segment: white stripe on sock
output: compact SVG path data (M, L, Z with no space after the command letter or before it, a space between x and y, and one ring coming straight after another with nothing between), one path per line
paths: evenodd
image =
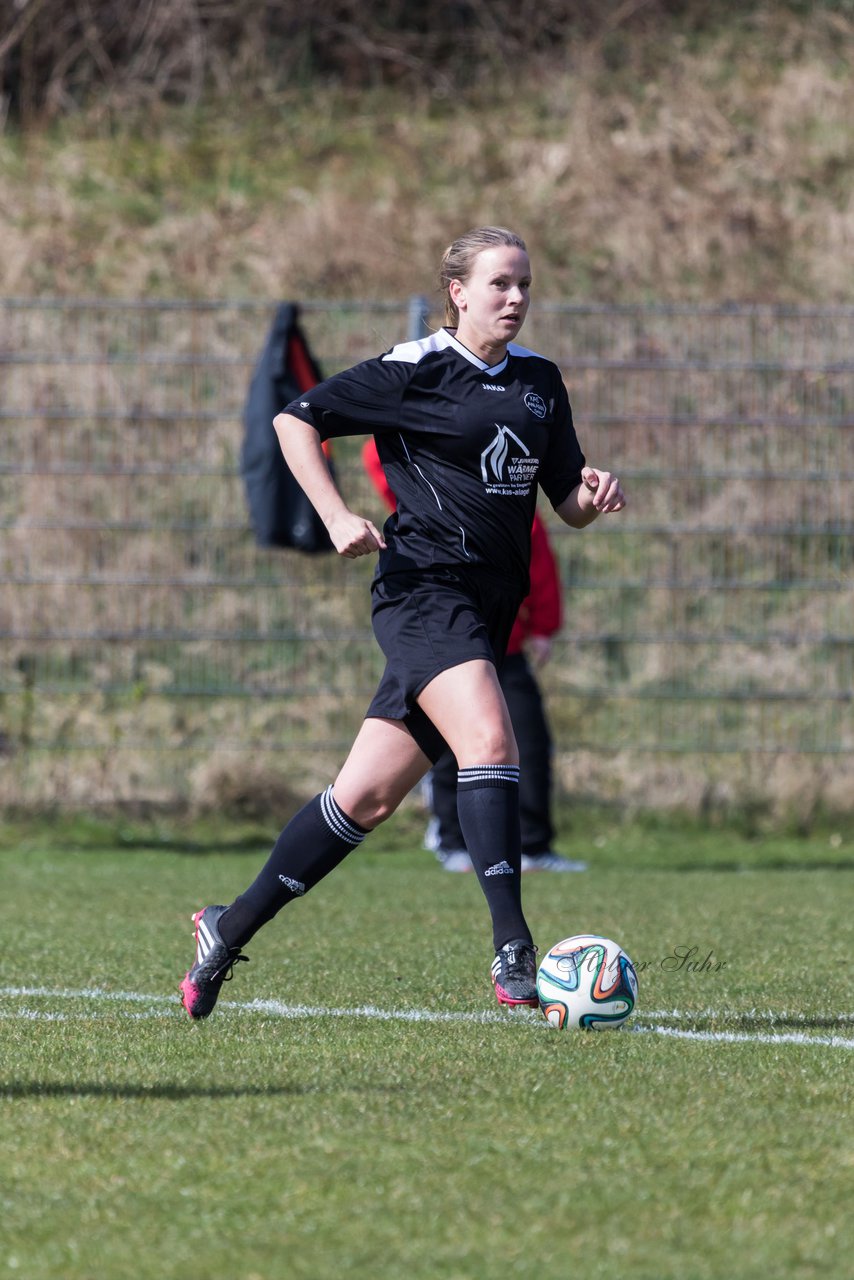
M482 781L492 781L497 780L515 783L519 782L520 771L519 766L501 765L488 765L464 768L458 771L458 783L468 783Z
M362 842L366 833L352 823L338 806L332 794L331 784L320 797L322 813L325 821L335 835L350 845L354 847Z

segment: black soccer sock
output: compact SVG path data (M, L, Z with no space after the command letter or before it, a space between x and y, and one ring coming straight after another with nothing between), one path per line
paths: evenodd
M521 848L519 802L519 767L510 765L485 765L460 769L458 773L458 813L467 848L491 913L495 950L512 940L533 941L521 907Z
M219 931L228 947L241 947L287 903L303 895L337 866L352 849L359 845L368 832L346 815L336 802L330 787L309 802L293 817L280 834L266 863L251 886L237 898L219 920Z

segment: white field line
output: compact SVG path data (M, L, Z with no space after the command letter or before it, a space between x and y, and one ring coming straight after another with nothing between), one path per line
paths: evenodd
M816 1045L854 1051L854 1038L798 1030L780 1031L749 1031L706 1030L690 1025L705 1020L731 1020L769 1026L802 1022L808 1028L807 1016L781 1012L704 1009L700 1011L637 1011L626 1030L639 1034L650 1034L679 1039L728 1043ZM24 1005L0 1010L0 1021L9 1019L50 1022L90 1020L110 1016L138 1020L168 1016L186 1018L175 996L107 991L98 988L58 989L39 987L0 987L0 1000L43 1000L142 1005L143 1009L110 1011L83 1010L70 1013ZM417 1009L386 1010L370 1005L346 1008L285 1004L276 1000L256 1000L248 1002L220 1001L217 1010L261 1014L286 1019L327 1018L353 1018L420 1023L525 1024L550 1032L550 1028L535 1010L454 1012ZM833 1016L833 1021L843 1026L854 1022L852 1012Z
M808 1034L804 1032L789 1032L783 1033L710 1031L683 1029L660 1025L636 1026L629 1028L636 1032L689 1040L731 1043L817 1045L846 1050L854 1050L854 1039L822 1034Z

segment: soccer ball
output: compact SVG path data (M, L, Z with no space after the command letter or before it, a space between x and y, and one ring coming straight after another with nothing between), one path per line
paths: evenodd
M537 992L542 1012L551 1025L559 1029L610 1029L622 1025L634 1009L638 991L637 975L630 959L618 944L606 938L594 935L576 935L558 942L543 958L537 973Z

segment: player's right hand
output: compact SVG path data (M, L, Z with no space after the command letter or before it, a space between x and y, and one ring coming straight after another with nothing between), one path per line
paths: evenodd
M330 522L328 526L329 535L336 550L343 558L356 558L385 549L386 544L382 534L371 521L348 511Z

